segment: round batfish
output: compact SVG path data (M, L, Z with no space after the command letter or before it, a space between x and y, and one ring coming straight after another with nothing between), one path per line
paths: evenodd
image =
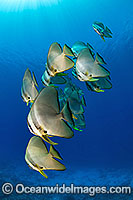
M73 67L74 66L74 62L68 57L66 56L73 56L73 54L70 48L66 45L64 45L63 49L63 51L61 47L58 43L54 42L56 43L52 43L49 49L48 55L47 58L47 69L48 73L50 76L54 76L58 73L63 72Z
M80 75L82 79L80 80L85 81L95 81L99 80L95 78L102 77L106 77L110 75L108 74L110 74L108 70L107 70L99 64L99 61L98 63L96 58L94 61L94 58L93 58L89 49L83 49L79 55L77 59L76 66L76 72Z
M62 160L62 159L58 151L52 146L50 146L50 148L49 153L44 141L40 138L35 136L31 138L26 149L25 158L26 161L29 167L39 172L46 178L48 178L46 174L42 171L45 170L64 170L66 169L64 165L58 161L53 158L56 158Z
M46 141L51 144L55 144L57 143L53 143L48 137L53 136L57 136L66 138L70 138L73 136L73 132L70 127L69 127L65 121L70 122L68 123L73 124L72 114L67 104L66 103L61 112L60 112L59 106L59 102L57 90L53 87L48 86L42 90L36 99L33 105L32 106L27 119L28 125L29 128L32 133L37 135L41 137Z
M31 74L31 73L29 69L30 68L27 68L24 75L23 80L23 81L21 89L21 94L22 98L27 104L27 106L29 102L33 103L38 94L38 92L36 88L36 86L38 86L34 73L33 74L33 80Z

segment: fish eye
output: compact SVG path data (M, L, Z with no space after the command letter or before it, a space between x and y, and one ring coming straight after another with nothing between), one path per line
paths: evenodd
M90 74L90 77L92 77L92 74Z
M30 100L30 97L27 98Z
M45 131L44 129L44 133L47 133L46 129Z
M57 69L53 70L56 72L57 72Z

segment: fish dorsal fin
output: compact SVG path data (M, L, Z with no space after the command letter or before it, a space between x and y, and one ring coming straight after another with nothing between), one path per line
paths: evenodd
M100 27L104 29L104 27L103 23L99 22L95 22L94 24L96 24L100 26Z
M96 59L95 57L96 62L98 62L100 64L106 64L106 63L102 57L97 53L96 54Z
M56 89L53 87L49 86L45 88L40 92L40 95L39 93L38 97L35 102L37 104L42 106L42 111L43 109L43 105L45 108L48 104L48 107L52 107L58 114L59 112L59 105L58 101L57 97L58 99L58 94Z
M88 43L87 42L87 46L90 50L94 50L94 48Z
M34 84L38 87L38 85L34 72L33 73L33 80Z
M111 34L112 34L111 30L106 26L106 31L110 33Z
M93 62L94 60L94 59L91 54L90 49L86 48L87 49L83 49L78 56L76 63L76 67L78 67L78 65L81 69L81 66L84 66L84 68L88 68L88 64L89 62ZM88 71L87 69L86 71Z
M80 48L81 49L87 46L86 45L85 43L81 41L78 41L74 43L72 47L73 50L76 50Z
M23 80L24 81L26 79L30 80L32 82L31 70L30 72L29 68L27 68L24 75Z
M63 48L63 53L66 55L70 56L74 56L74 55L70 47L69 47L65 44Z
M54 43L52 43L49 49L48 55L48 59L53 60L62 53L62 49L60 45L56 42ZM49 63L49 62L48 61L48 63Z
M42 150L43 150L43 151L46 155L48 152L48 150L45 144L41 138L36 136L34 136L30 139L27 149L29 149L31 152L31 150L36 149L36 153L39 154L39 151Z
M53 157L57 158L58 159L62 160L62 158L57 150L51 145L50 147L50 151L49 152L52 156Z

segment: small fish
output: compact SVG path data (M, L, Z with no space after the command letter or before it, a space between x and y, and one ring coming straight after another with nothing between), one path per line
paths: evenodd
M48 176L42 171L45 170L64 170L66 169L64 165L58 161L56 159L58 159L62 160L62 158L57 150L52 146L50 146L50 148L49 153L45 143L44 142L41 138L34 136L30 139L30 140L26 149L25 158L26 161L30 168L37 171L46 178L48 178ZM57 158L55 159L53 158Z
M36 135L39 136L49 143L53 145L54 145L58 144L53 142L48 138L51 136L56 136L60 137L69 138L73 137L73 132L66 122L69 122L71 124L73 124L72 114L67 104L65 104L61 112L60 111L58 94L57 90L53 87L47 86L49 87L44 88L39 94L32 106L27 119L28 126L31 132ZM66 121L65 123L64 120Z
M100 22L95 22L92 24L94 31L95 29L95 33L96 31L101 37L104 41L105 41L104 37L108 38L112 38L112 33L110 29L106 26L102 25L104 24Z
M30 72L29 68L27 68L24 75L23 80L22 86L21 89L21 94L23 101L27 103L28 106L29 102L32 103L33 103L35 99L38 95L38 90L37 92L36 85L38 88L38 85L34 74L33 72L33 77L32 79L31 70Z
M74 56L71 50L65 43L65 46L64 44L63 51L61 47L58 43L54 42L56 43L52 43L49 49L49 50L47 58L47 69L48 73L50 76L54 76L58 73L63 72L73 67L74 66L74 62L67 56Z
M103 60L98 55L98 53L95 59L92 56L89 49L83 49L80 53L77 59L75 73L80 81L97 81L99 77L106 77L110 75L110 72L101 65L103 62Z

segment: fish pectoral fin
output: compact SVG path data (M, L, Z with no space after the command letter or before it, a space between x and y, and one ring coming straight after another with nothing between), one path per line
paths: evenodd
M54 142L48 138L48 135L43 135L42 138L43 140L52 145L57 145L59 144Z
M77 120L78 118L73 115L75 114L72 114L72 118Z
M76 128L78 127L74 127L72 128L78 131L82 132L83 130Z
M39 173L47 179L49 177L41 170L39 170Z
M28 106L29 105L29 101L25 104Z
M48 85L55 88L59 88L60 87L53 85L55 84L50 84Z
M61 73L56 74L56 76L67 76L69 74L67 73L59 72Z
M54 157L58 159L63 160L58 151L51 145L50 147L50 151L49 151L53 158Z
M91 82L98 81L100 79L94 78L90 78L89 81Z
M96 92L101 93L99 92L104 92L104 90L98 89L96 89Z

